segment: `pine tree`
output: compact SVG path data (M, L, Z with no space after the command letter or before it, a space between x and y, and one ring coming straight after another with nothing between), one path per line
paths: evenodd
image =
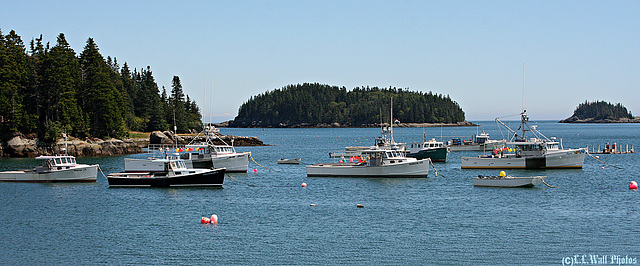
M27 120L26 114L23 108L23 95L20 93L29 85L29 65L25 47L21 37L16 34L12 29L1 41L3 45L2 51L0 51L0 113L3 117L2 130L3 135L30 130L25 125L30 124Z
M82 83L82 92L84 96L81 104L84 110L88 113L91 123L90 131L92 136L107 137L120 137L126 135L126 128L124 123L122 107L118 105L119 94L110 76L111 70L100 53L98 48L92 38L88 38L85 48L80 57L83 76Z

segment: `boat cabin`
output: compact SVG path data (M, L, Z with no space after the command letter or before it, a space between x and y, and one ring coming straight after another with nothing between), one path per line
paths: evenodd
M196 144L192 145L186 145L184 150L188 152L180 154L180 159L189 160L203 160L206 158L210 157L210 146L205 144Z
M559 150L560 148L560 143L556 141L547 141L535 138L532 138L528 141L518 141L506 143L515 146L517 155L526 157L529 156L538 156L543 154L548 151Z
M61 156L41 156L34 158L42 161L42 166L37 168L52 170L68 169L77 165L75 157L67 155Z
M213 147L214 149L214 153L219 154L231 154L236 153L236 152L233 146L223 145L215 145Z
M431 140L426 142L415 142L410 145L411 149L429 149L440 148L444 146L443 143L444 142L439 142L434 139Z

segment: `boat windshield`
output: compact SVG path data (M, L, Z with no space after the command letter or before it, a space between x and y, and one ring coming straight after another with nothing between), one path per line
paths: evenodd
M221 153L233 153L234 151L232 147L228 146L216 146L215 148L216 152Z
M386 157L389 158L403 158L402 153L397 151L387 151L386 153Z

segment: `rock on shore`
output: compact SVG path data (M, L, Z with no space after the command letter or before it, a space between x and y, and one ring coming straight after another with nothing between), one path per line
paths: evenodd
M175 139L178 144L187 144L194 140L198 136L183 136L175 135L169 131L162 132L158 131L155 131L151 133L149 140L149 144L173 144ZM231 145L233 141L233 146L266 146L263 142L256 137L237 136L227 135L222 135L218 134L215 139L213 139L214 144L221 145L223 144L223 141ZM194 142L203 142L206 140L204 136L200 136Z
M32 139L17 135L8 141L2 144L0 148L0 157L35 157L41 155L50 155L64 153L63 149L66 147L69 155L81 157L88 156L109 156L126 154L141 153L143 146L146 146L146 141L130 139L122 140L115 139L103 140L94 138L85 140L78 140L66 141L61 139L53 146L46 147L42 145L38 145L37 139Z

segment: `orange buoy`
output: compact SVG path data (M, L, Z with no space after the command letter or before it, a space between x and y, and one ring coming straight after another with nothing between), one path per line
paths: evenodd
M215 224L219 223L218 222L218 216L215 214L213 214L210 219L210 223Z
M301 185L303 187L307 187L307 184L303 182Z
M210 219L206 217L202 217L201 219L201 223L210 223L211 220Z
M636 181L631 181L629 184L629 189L638 189L638 185Z

